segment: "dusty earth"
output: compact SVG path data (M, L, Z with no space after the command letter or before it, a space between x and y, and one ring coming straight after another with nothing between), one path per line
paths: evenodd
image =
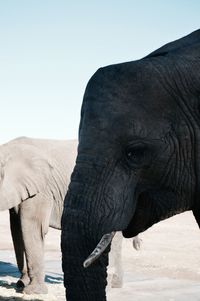
M124 284L122 288L108 289L108 301L166 301L189 301L200 300L200 232L191 212L187 212L167 220L156 225L141 235L143 241L141 251L135 251L132 246L132 241L123 239L123 247ZM63 277L61 267L61 254L59 250L60 241L60 232L55 230L51 229L46 240L46 280L49 290L49 295L29 296L17 293L14 285L19 274L16 266L9 227L8 216L8 212L0 212L0 300L13 300L20 301L25 300L40 301L45 300L52 301L56 300L65 301L63 283L62 285Z

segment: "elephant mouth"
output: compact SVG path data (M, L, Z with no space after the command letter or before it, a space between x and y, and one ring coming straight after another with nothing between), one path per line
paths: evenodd
M90 266L92 264L102 255L105 250L111 243L116 233L114 230L113 232L103 235L101 239L94 250L91 253L83 263L83 267L86 268ZM124 230L122 231L124 236L127 237L124 234L127 230L129 226Z
M126 238L131 238L146 230L148 222L149 221L152 209L151 206L151 202L148 196L148 192L147 190L140 193L137 198L135 211L131 218L131 219L128 224L122 231L123 236Z
M108 246L110 244L111 244L113 238L116 233L116 231L113 231L102 236L101 240L99 242L96 247L87 258L84 262L83 264L84 268L86 268L88 267L96 261L103 253ZM135 213L134 213L131 218L131 219L124 229L121 230L123 234L123 236L127 238L129 237L136 236L130 234L130 229L132 225L132 221L134 220L135 214ZM142 196L140 195L138 197L137 204L138 202ZM136 212L137 212L137 206L136 208Z
M116 233L114 230L113 232L103 235L101 239L94 250L91 253L83 263L83 267L86 268L90 266L92 264L102 255L105 250L111 243ZM128 226L125 230L122 231L124 236L125 238L126 236L127 235L123 233L127 233L129 225Z
M90 266L93 263L102 255L105 250L111 243L116 233L116 231L113 231L113 232L103 235L101 239L94 250L91 253L83 263L83 267L86 268ZM127 231L131 222L130 220L130 222L126 228L122 231L123 233Z

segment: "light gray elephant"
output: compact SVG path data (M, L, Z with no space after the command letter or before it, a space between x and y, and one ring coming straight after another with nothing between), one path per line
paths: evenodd
M61 229L61 216L63 208L63 204L71 173L75 163L75 159L77 151L77 140L66 141L24 138L18 138L0 146L0 173L1 177L0 188L0 210L10 209L10 223L12 235L18 267L21 273L21 277L17 284L18 287L28 294L35 293L47 293L47 288L44 282L44 239L49 225L54 228ZM110 263L109 267L110 275L109 287L121 287L123 282L122 253L122 235L119 233L114 240L110 257ZM133 241L137 241L137 236Z
M77 143L75 140L68 141L50 140L44 140L28 138L18 138L0 146L0 210L10 209L10 222L11 230L18 267L21 273L21 277L17 284L18 287L23 288L25 293L47 293L47 288L44 282L44 238L49 226L57 229L61 229L61 216L63 208L63 203L72 170L75 162Z

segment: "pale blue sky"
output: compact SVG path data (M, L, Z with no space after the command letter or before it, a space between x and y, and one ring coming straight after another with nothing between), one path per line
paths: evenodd
M0 144L18 136L26 136L63 139L77 137L81 104L84 91L87 82L90 77L99 67L110 64L138 59L167 42L178 38L200 28L200 0L103 0L99 1L95 0L74 1L62 0L0 0L0 128Z

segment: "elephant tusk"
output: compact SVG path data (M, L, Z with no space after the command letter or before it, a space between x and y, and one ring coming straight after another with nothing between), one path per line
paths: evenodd
M84 262L83 264L84 268L86 268L91 265L94 261L96 261L99 256L101 255L111 242L116 232L111 232L111 233L103 235L103 236L100 241L96 247L93 251Z

